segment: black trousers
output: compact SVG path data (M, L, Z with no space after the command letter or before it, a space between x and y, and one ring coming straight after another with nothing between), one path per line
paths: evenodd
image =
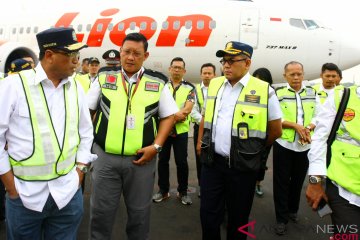
M201 186L201 199L200 212L202 228L202 240L217 240L221 239L220 230L220 226L223 222L225 205L226 205L228 216L227 235L227 239L230 240L246 239L248 236L238 231L238 228L247 224L249 220L249 216L253 202L257 172L250 172L244 173L228 167L227 161L222 157L216 154L215 155L215 164L211 167L203 165L202 169ZM247 231L247 227L242 230Z
M338 187L333 184L331 180L327 179L326 188L326 192L329 201L329 205L333 212L331 215L332 223L339 227L334 227L334 233L354 233L354 229L360 230L360 207L349 203L348 201L340 196L339 193ZM338 230L343 229L340 231Z
M0 179L0 221L5 219L5 195L6 193L4 185L2 181Z
M272 145L268 146L266 146L265 151L264 150L261 160L262 162L262 166L258 173L257 177L257 181L263 181L265 176L265 173L267 169L266 165L268 157L272 147Z
M300 152L296 152L283 147L275 141L273 147L273 191L276 217L277 223L288 223L288 213L297 213L299 206L302 188L309 164L307 155L308 151Z
M177 169L178 188L177 189L179 193L186 195L188 187L188 178L189 172L187 158L188 132L177 135L174 137L169 136L165 142L162 150L159 155L158 168L158 185L162 193L166 193L169 192L170 183L169 180L169 163L171 152L171 148L173 145L174 156Z
M199 126L198 124L194 124L193 140L194 144L194 145L195 154L196 164L197 173L198 183L200 187L201 177L201 169L202 165L200 161L200 157L197 155L196 150L197 143L198 137Z

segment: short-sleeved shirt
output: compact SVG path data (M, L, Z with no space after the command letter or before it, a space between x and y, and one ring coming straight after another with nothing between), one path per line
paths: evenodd
M215 152L223 156L230 156L232 122L233 115L236 103L239 96L243 87L247 85L250 78L250 74L248 73L233 86L230 83L226 78L224 85L222 90L220 89L218 97L220 99L219 108L214 110L219 112L215 123L213 123L213 132L212 139L215 143ZM277 119L281 119L282 114L279 102L275 94L275 91L269 86L268 117L268 121L276 120Z
M168 88L164 87L160 95L159 106L159 116L160 118L164 118L174 114L178 112L178 108ZM100 98L101 92L101 88L99 83L97 82L99 84L92 84L91 87L88 92L87 96L89 108L92 110L96 110ZM139 71L130 78L128 78L126 74L123 70L124 69L121 70L126 79L129 83L130 84L136 83L138 77L145 69L142 67Z

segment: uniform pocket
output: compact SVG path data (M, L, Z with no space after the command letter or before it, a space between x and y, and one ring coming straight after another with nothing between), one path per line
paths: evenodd
M236 137L232 137L230 153L230 162L233 167L238 170L242 172L255 172L259 171L262 165L262 155L264 150L265 142L266 141L253 138L243 140Z

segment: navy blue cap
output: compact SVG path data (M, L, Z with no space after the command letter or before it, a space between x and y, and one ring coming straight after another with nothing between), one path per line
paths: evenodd
M232 55L238 55L242 54L247 56L250 58L252 57L253 49L250 45L244 43L233 41L227 43L224 50L219 50L216 52L216 56L218 57L222 57L227 54Z
M108 65L109 64L119 64L120 62L120 52L118 50L114 49L111 49L107 51L102 55L102 57Z
M51 28L43 31L37 34L36 36L38 43L40 51L41 52L43 52L48 49L57 49L62 50L66 52L71 52L78 51L83 48L87 47L87 45L81 42L78 42L76 35L76 34L73 28L57 27L59 28Z
M23 59L17 59L13 61L12 61L10 65L9 72L10 73L15 73L19 72L23 70L32 69L31 64L27 61Z

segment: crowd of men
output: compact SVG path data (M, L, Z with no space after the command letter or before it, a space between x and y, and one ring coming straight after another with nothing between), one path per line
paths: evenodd
M173 148L177 172L179 203L191 206L192 200L188 193L188 136L191 121L194 126L194 145L199 189L202 236L204 240L220 239L220 227L227 209L227 240L246 239L247 235L237 229L248 223L255 193L259 196L263 195L260 183L264 178L267 157L273 145L273 190L275 210L275 234L286 235L288 221L297 222L301 191L305 177L310 175L306 194L308 204L316 211L324 201L330 205L333 225L360 225L360 134L357 130L360 124L360 88L354 86L347 88L340 85L341 71L334 63L325 63L321 70L322 83L313 87L304 85L304 68L301 62L291 61L284 66L284 78L288 84L274 90L271 86L271 73L261 68L250 75L253 48L245 43L231 41L214 54L220 59L222 76L216 78L216 66L211 63L204 63L200 69L201 83L196 85L186 80L186 63L182 57L174 57L169 64L168 75L143 67L149 56L148 42L144 35L135 32L126 35L119 50L110 49L101 56L107 65L100 68L100 61L96 56L80 60L79 51L88 46L77 41L73 28L52 28L36 34L40 51L38 61L28 56L12 61L7 78L0 80L0 220L6 219L7 239L76 239L78 228L83 214L82 191L85 173L91 176L91 190L89 239L111 239L115 216L120 197L124 198L128 217L126 227L127 238L133 240L149 240L151 202L160 203L170 197L169 168L170 155ZM158 174L158 192L153 193L156 169ZM265 71L268 77L262 77Z

